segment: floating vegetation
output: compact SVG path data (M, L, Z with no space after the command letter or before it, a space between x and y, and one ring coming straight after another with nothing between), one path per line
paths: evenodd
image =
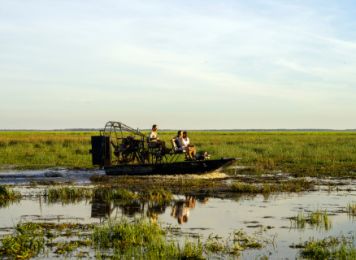
M313 182L307 181L306 180L302 178L303 179L298 179L286 181L278 183L272 183L254 184L239 182L235 182L231 184L231 189L233 192L246 193L262 193L267 194L273 192L299 192L313 189L314 185Z
M316 210L318 211L310 212L306 217L303 212L297 213L299 214L295 217L290 218L292 222L292 225L294 228L303 229L305 228L306 224L311 225L309 226L319 228L321 229L328 230L332 227L331 220L330 220L326 211L324 211Z
M356 203L350 203L349 205L348 203L347 210L347 211L349 215L354 217L355 215L356 217Z
M301 245L302 249L300 254L303 258L312 259L356 259L356 248L354 244L354 238L339 237L329 237L321 240L317 240L311 239L313 240L308 241L303 245Z
M52 203L62 202L64 204L73 203L78 202L84 199L91 199L93 194L92 190L91 188L75 187L66 186L64 187L60 187L50 188L45 191L45 195L47 202Z
M262 248L263 246L264 245L255 238L251 236L249 236L242 230L238 230L234 232L233 237L234 247L233 249L235 250L242 251L246 249L257 248Z
M4 207L9 205L10 203L15 202L20 200L22 196L21 195L19 192L15 191L8 187L1 185L0 186L0 207Z
M210 235L206 242L204 246L207 251L216 254L221 254L240 255L241 252L247 249L259 249L263 247L263 243L256 237L247 235L243 230L236 230L232 235L232 239L224 241L222 238L216 235Z
M32 223L26 223L17 225L14 235L8 235L3 238L1 242L0 250L0 254L5 257L17 259L28 259L32 257L36 256L41 252L43 252L45 246L44 231L39 225Z
M219 253L229 251L227 248L228 248L228 246L226 242L222 241L222 238L216 235L211 234L208 238L204 245L206 250L209 252L215 253Z
M60 242L52 244L53 247L57 247L56 248L54 252L55 253L59 255L68 255L79 248L80 247L89 247L92 243L93 242L89 239L84 239L80 240L73 240L64 242Z

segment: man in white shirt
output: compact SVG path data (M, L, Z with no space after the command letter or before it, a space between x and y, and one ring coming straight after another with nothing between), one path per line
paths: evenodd
M157 132L158 128L156 124L155 123L152 127L152 130L150 134L149 139L150 142L159 140Z
M161 152L162 155L169 152L168 148L167 150L166 147L165 142L160 140L159 139L157 131L158 131L158 126L155 124L153 124L151 133L150 134L148 140L149 138L149 144L151 148L159 148Z

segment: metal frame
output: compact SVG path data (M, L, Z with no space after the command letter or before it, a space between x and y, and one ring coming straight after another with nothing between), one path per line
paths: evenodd
M116 121L108 121L103 130L99 131L101 136L108 136L110 139L110 151L112 147L113 148L112 152L114 156L112 156L113 160L112 159L111 165L129 164L158 164L177 161L179 154L175 153L173 150L167 153L167 151L163 151L159 145L155 146L150 143L149 142L146 135L139 131L139 129L135 129L120 122Z

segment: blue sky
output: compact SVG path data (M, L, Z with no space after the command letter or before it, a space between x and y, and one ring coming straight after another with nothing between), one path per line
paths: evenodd
M356 1L275 0L225 1L130 1L108 0L101 1L87 0L0 0L0 129L44 129L82 127L103 127L106 121L113 120L122 121L134 127L148 128L155 122L162 128L182 129L273 128L328 128L339 129L356 128Z

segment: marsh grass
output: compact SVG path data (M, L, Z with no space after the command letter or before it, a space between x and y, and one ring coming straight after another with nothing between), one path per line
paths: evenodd
M241 182L240 181L232 183L230 187L232 192L243 193L260 193L267 194L273 192L295 192L308 191L314 188L314 186L313 182L307 181L304 179L294 179L296 180L291 180L278 183L269 183L253 184L249 183Z
M46 189L45 193L45 197L48 203L54 203L61 202L64 204L73 203L78 202L84 199L88 200L92 198L93 194L93 190L91 188L75 187L66 186L64 187L54 187Z
M1 255L8 258L13 259L28 259L37 256L41 252L43 252L45 245L44 231L41 227L36 224L32 223L26 223L17 225L14 235L8 235L3 238L1 242L0 251Z
M57 247L56 248L54 251L55 254L60 255L68 255L72 253L74 251L81 247L87 247L91 246L92 242L90 239L83 239L79 240L75 240L60 242L52 244L53 247Z
M21 193L18 192L13 190L10 188L3 185L0 185L0 207L4 207L9 205L11 203L19 201L22 198Z
M136 220L131 223L124 219L117 222L110 222L102 226L95 228L92 238L96 249L101 252L99 255L105 254L109 250L113 250L114 256L125 258L129 257L138 258L154 259L157 258L175 258L173 259L192 258L199 259L203 258L202 251L203 253L202 246L199 242L198 244L185 241L184 246L179 246L173 242L167 242L164 237L165 231L157 224L142 220Z
M303 258L312 259L356 259L356 248L354 244L354 239L343 237L330 237L320 240L311 240L305 243L303 248L300 253Z
M99 187L95 188L94 193L94 198L99 200L106 201L114 201L118 200L127 201L131 201L137 199L138 199L138 195L135 193L126 189L120 188L111 187L107 187L103 186L104 187Z
M239 164L252 166L255 173L273 172L278 170L291 173L300 176L307 176L330 175L334 176L349 175L355 176L356 168L356 132L350 132L242 132L202 131L189 131L191 142L196 145L200 151L208 151L213 158L230 157L237 157L242 158ZM90 153L90 136L98 134L97 132L73 132L25 131L21 132L0 132L0 168L14 167L22 169L44 168L60 166L74 168L92 168ZM168 142L176 133L160 131L160 138ZM247 171L251 173L251 168ZM242 173L246 170L242 169Z
M311 212L306 215L302 212L299 212L297 216L291 218L293 228L294 227L300 229L304 229L306 226L306 224L314 228L329 230L332 226L331 220L330 219L326 211L316 210L318 211Z
M347 211L349 215L355 217L356 215L356 203L350 203L349 205L348 203L347 210Z
M208 238L204 245L205 251L216 254L233 255L238 256L243 251L247 249L261 249L264 245L260 240L253 236L248 235L247 233L240 229L235 231L230 235L232 235L232 239L223 240L222 238L216 235L211 234Z
M154 202L161 204L169 203L173 198L172 193L166 190L162 189L156 189L148 190L137 192L133 192L127 189L122 188L118 188L106 186L101 186L94 188L81 187L65 186L60 187L51 187L45 190L44 195L47 203L56 203L60 202L64 204L75 203L84 200L91 200L93 199L105 202L112 202L110 201L125 203L125 202L130 203L135 200Z
M85 132L68 132L34 131L18 131L14 132L0 132L0 167L4 168L9 167L15 167L19 169L38 169L54 167L69 167L73 168L77 167L82 168L92 168L89 151L90 143L90 136L97 133Z
M115 220L102 223L91 224L69 223L51 223L47 222L37 223L21 223L16 226L12 235L5 236L0 243L0 257L8 259L26 259L38 256L43 257L50 256L54 254L58 257L64 257L68 258L79 257L85 257L94 254L97 259L201 259L218 256L225 257L231 256L235 257L239 255L241 251L248 249L257 249L264 246L256 237L247 235L243 230L235 231L230 238L223 240L220 237L211 235L204 243L197 239L192 239L176 240L176 234L169 228L163 228L155 222L152 222L145 218L130 221L125 218Z

